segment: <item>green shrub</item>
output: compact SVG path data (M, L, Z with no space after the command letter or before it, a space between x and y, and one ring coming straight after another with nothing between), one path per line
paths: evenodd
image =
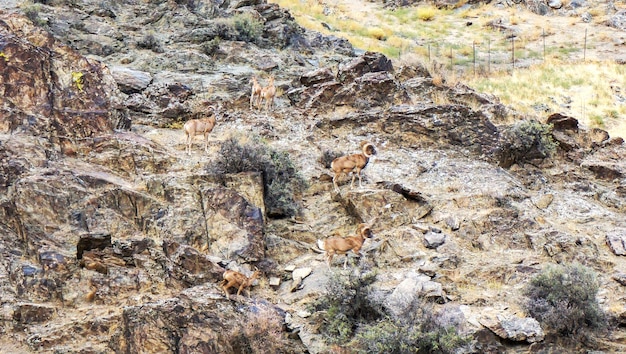
M151 50L156 53L163 53L164 51L160 42L155 36L154 34L146 34L144 37L137 42L137 47Z
M307 183L297 170L290 158L288 153L274 150L265 144L257 140L242 142L237 137L231 137L222 144L216 164L221 173L259 172L263 175L265 205L268 216L274 217L293 216L300 212L301 206L295 201L295 196L303 192L307 187Z
M575 336L584 334L584 332L604 329L606 325L605 316L599 307L596 297L599 286L594 272L590 269L581 265L570 265L548 266L530 282L524 291L527 298L525 308L530 315L548 328L545 329L564 336Z
M529 161L535 159L542 159L552 156L556 150L557 144L553 139L551 134L552 126L541 123L535 120L523 120L506 129L502 135L500 154L500 165L504 167L509 167L515 163L520 163Z
M261 35L263 31L264 25L261 21L257 19L248 13L236 14L232 19L235 28L238 34L237 40L248 42L256 42Z
M44 19L40 17L41 6L38 4L31 4L33 5L28 5L23 7L22 10L23 14L35 25L41 27L45 27L47 24L47 20Z
M376 275L374 272L370 272L364 273L357 269L348 271L338 271L333 273L326 286L326 293L318 299L315 305L316 310L327 310L327 315L321 329L326 337L328 343L337 344L345 344L350 340L358 324L379 319L382 314L381 307L375 303L370 298L370 285L375 281Z
M421 300L414 301L408 309L398 316L386 313L384 307L376 298L371 286L376 278L376 272L363 272L358 268L354 270L333 272L326 286L326 291L313 305L313 311L327 310L320 330L329 344L347 345L354 353L454 353L471 342L471 337L461 334L463 319L462 314L456 317L445 312L435 313L432 303Z
M359 329L352 344L360 353L454 353L470 343L471 337L466 335L458 334L461 323L450 321L443 315L436 314L431 303L421 300L413 303L410 309L399 317L389 317L374 324L368 324Z
M221 41L221 37L214 37L213 39L203 43L201 47L202 52L207 55L211 56L218 52L220 45Z

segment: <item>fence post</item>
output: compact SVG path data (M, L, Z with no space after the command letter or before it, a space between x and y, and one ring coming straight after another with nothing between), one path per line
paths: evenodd
M514 43L515 37L513 36L511 37L512 47L512 68L514 71L515 67L515 48Z
M476 44L474 40L473 42L473 66L474 76L476 76Z
M545 28L542 28L543 46L543 59L545 63L546 57L546 51Z
M587 30L585 27L585 45L583 49L583 62L587 61Z
M490 75L490 69L491 59L490 48L490 44L491 40L489 36L488 41L488 75Z
M453 70L453 49L451 45L450 50L450 69Z

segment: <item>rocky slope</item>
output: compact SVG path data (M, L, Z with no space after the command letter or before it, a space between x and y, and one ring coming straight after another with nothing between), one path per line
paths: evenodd
M395 67L382 54L356 53L346 41L303 31L286 11L263 1L104 1L58 1L34 6L8 2L0 17L0 66L2 90L0 154L1 302L1 347L8 352L278 352L329 352L318 329L324 313L310 313L310 303L325 292L326 281L333 274L315 248L315 240L334 234L351 235L359 222L373 222L375 238L365 242L365 255L355 268L376 270L375 294L390 312L402 313L417 296L435 299L442 310L456 315L476 341L466 351L483 352L549 351L562 345L534 326L523 336L509 334L525 328L529 319L521 308L523 286L547 264L579 262L599 272L599 301L613 324L623 324L625 215L624 141L599 130L588 131L569 116L544 117L554 124L553 136L559 144L555 157L518 163L510 153L510 123L521 118L493 97L482 96L463 86L435 85L428 71L420 67ZM262 176L257 173L223 174L216 170L221 147L230 136L257 136L275 150L286 151L310 186L300 196L302 211L293 217L267 217ZM353 154L363 139L376 144L379 153L364 172L364 187L332 192L331 174L320 158L329 151ZM186 156L181 122L210 114L207 105L219 106L216 129L210 134L210 152L205 154L197 141L192 156ZM249 275L254 265L265 272L249 299L233 295L227 300L219 286L223 269L238 269ZM280 94L273 111L249 109L250 78L256 74L264 83L274 74ZM607 352L623 351L624 335L619 326L592 345ZM443 95L450 104L437 105Z

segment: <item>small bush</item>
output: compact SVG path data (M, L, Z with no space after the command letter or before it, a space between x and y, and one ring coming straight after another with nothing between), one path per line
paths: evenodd
M163 53L164 51L160 42L155 36L154 34L147 34L141 39L137 42L137 47L144 49L148 49L151 50L156 53Z
M235 28L238 34L237 40L248 42L256 42L260 37L263 31L264 25L261 21L257 19L248 13L244 13L235 15L232 19Z
M525 304L527 312L554 333L566 336L574 336L581 335L588 331L600 330L606 327L605 316L599 307L596 297L599 287L595 273L588 268L581 265L569 265L565 266L549 266L533 279L525 289L525 294L528 298Z
M307 183L297 170L290 158L288 153L274 150L259 141L254 140L244 143L235 137L231 137L222 144L216 165L220 172L225 173L256 172L262 173L264 186L264 198L267 214L272 217L294 216L300 212L300 206L295 199L295 195L299 194L307 188Z
M378 40L385 40L387 36L387 34L382 28L378 27L367 28L367 34L368 36Z
M327 314L325 322L321 328L329 343L343 344L349 341L357 327L358 323L376 320L380 318L382 314L380 307L370 300L370 286L375 280L376 274L372 272L364 273L357 270L353 271L343 272L339 271L333 274L326 286L326 290L325 295L319 298L315 305L317 310L327 310Z
M218 52L220 45L221 41L220 37L215 37L211 40L203 43L201 48L203 53L209 56L211 56Z
M423 7L418 7L416 11L416 17L421 20L424 21L429 21L433 20L437 13L437 9L433 6L421 6Z
M455 353L461 348L469 344L471 337L466 335L458 334L460 323L454 323L447 319L445 315L439 315L434 312L432 303L421 300L415 302L410 309L401 317L391 317L373 324L369 324L360 328L352 344L360 353Z
M38 4L34 4L32 5L23 7L22 10L23 14L35 25L40 27L44 27L47 25L47 21L44 19L40 17L41 6Z
M541 123L535 120L524 120L515 124L503 133L500 153L500 165L504 167L509 167L515 163L526 162L535 159L542 159L552 156L556 150L557 144L553 139L551 134L552 126Z

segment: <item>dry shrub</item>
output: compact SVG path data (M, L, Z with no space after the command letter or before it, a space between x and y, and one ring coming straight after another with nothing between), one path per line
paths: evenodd
M378 40L385 40L387 36L385 32L382 28L378 27L372 27L367 30L367 35Z
M246 316L241 323L240 327L234 328L231 334L236 339L233 344L233 351L240 353L263 354L288 353L292 352L289 340L284 330L283 319L276 310L264 305L256 305L249 308Z
M443 87L444 85L444 80L443 75L440 74L442 73L436 73L432 75L432 82L434 86L439 87Z
M548 330L560 335L578 337L585 336L606 328L606 317L600 307L596 297L599 287L595 273L589 268L577 264L567 265L549 266L534 278L525 289L527 300L524 305L529 314L543 324Z
M422 6L417 8L416 13L416 17L421 20L426 21L430 21L434 19L437 13L437 9L433 6Z

